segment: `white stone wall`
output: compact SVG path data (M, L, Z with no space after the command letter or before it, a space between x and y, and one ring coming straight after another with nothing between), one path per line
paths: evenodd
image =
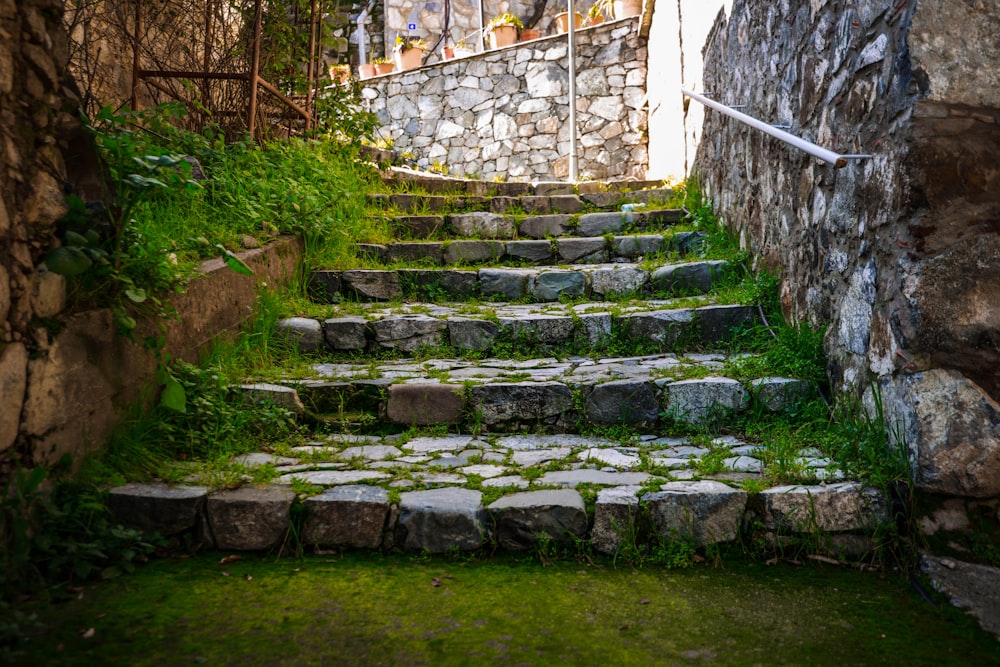
M451 174L524 181L567 178L569 162L567 39L564 34L478 55L368 80L362 95L381 121L383 137L391 138L398 153L412 153L419 166L445 165ZM644 179L647 166L646 47L641 45L636 17L577 31L577 110L579 174L582 179Z

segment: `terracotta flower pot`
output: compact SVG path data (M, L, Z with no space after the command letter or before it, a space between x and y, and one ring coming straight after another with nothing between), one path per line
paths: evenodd
M614 19L621 19L639 15L642 11L643 5L643 0L614 0L613 4L614 10Z
M520 37L520 42L524 42L540 38L540 31L533 29L522 29Z
M397 50L395 53L396 68L399 72L417 68L421 66L423 58L424 49L416 48L411 48L404 50Z
M375 65L376 70L376 74L381 75L392 73L395 67L394 63L380 63Z
M347 83L350 79L350 69L349 65L331 65L329 71L330 77L334 84L339 84Z
M516 44L517 42L517 27L506 25L496 27L491 30L489 36L491 48L495 49Z
M599 25L605 22L605 18L602 14L598 16L587 16L587 26L591 27Z
M442 47L443 60L450 60L455 58L455 51L454 47L448 46Z
M554 17L558 33L564 33L568 31L568 20L569 12L564 12L559 14ZM583 27L584 23L584 15L576 11L575 18L574 29L579 29Z
M359 77L361 80L370 78L376 75L376 65L369 63L365 63L358 66Z

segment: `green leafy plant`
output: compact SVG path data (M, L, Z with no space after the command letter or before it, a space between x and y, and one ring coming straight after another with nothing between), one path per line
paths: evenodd
M485 27L485 32L488 33L499 27L506 26L512 26L520 30L524 29L524 26L521 20L516 16L508 12L492 17Z

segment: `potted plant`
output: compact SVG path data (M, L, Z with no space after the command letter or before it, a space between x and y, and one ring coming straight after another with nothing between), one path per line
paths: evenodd
M505 46L509 46L517 43L518 35L518 30L523 29L523 25L519 18L508 12L499 15L490 20L485 29L485 31L489 38L491 48L499 48Z
M562 13L556 14L554 18L558 34L559 33L564 33L568 31L569 12L563 12ZM574 29L579 29L583 27L584 19L584 15L576 11L575 14Z
M594 26L599 25L605 21L607 17L611 16L613 11L613 0L597 0L588 10L586 18L588 26Z
M329 65L329 76L334 84L340 84L347 83L350 79L350 65Z
M359 78L363 80L370 78L376 75L376 68L373 62L359 64L358 68Z
M614 9L613 13L615 19L622 19L638 15L642 12L643 4L643 0L613 0Z
M454 43L450 43L443 47L443 58L446 60L472 55L476 52L469 47L467 43L463 40L460 40Z
M426 49L426 42L421 38L415 38L408 35L397 35L395 41L394 53L396 66L397 70L402 71L413 69L421 66L425 49Z
M395 65L386 58L381 57L371 60L375 67L376 74L381 75L391 73L393 72Z
M540 38L540 31L536 29L531 29L525 28L520 31L519 41L524 42L529 41Z

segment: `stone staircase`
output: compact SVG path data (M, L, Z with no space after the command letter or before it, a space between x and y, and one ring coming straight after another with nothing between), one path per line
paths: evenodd
M878 493L845 479L819 450L805 449L795 456L814 482L766 489L766 442L748 442L734 436L709 437L705 428L746 410L782 411L816 391L810 383L794 378L761 377L745 384L726 375L741 353L735 333L760 323L756 305L720 302L718 286L730 284L741 268L698 258L707 238L703 231L674 231L682 212L661 207L671 194L651 183L632 191L618 184L574 188L563 183L494 183L429 177L396 169L384 179L390 193L374 195L370 204L397 229L397 241L383 245L358 244L359 268L314 271L309 294L333 316L282 320L276 333L317 360L309 376L240 386L244 401L274 403L295 412L317 434L308 445L244 455L234 465L274 467L273 483L214 492L194 480L187 486L132 484L110 491L110 505L127 524L169 535L188 532L217 549L271 549L287 539L294 505L303 509L295 532L303 543L324 548L398 548L436 553L484 548L531 549L554 543L589 544L602 554L680 538L701 545L743 539L752 526L774 545L796 533L823 536L827 551L837 556L863 553L886 510Z

